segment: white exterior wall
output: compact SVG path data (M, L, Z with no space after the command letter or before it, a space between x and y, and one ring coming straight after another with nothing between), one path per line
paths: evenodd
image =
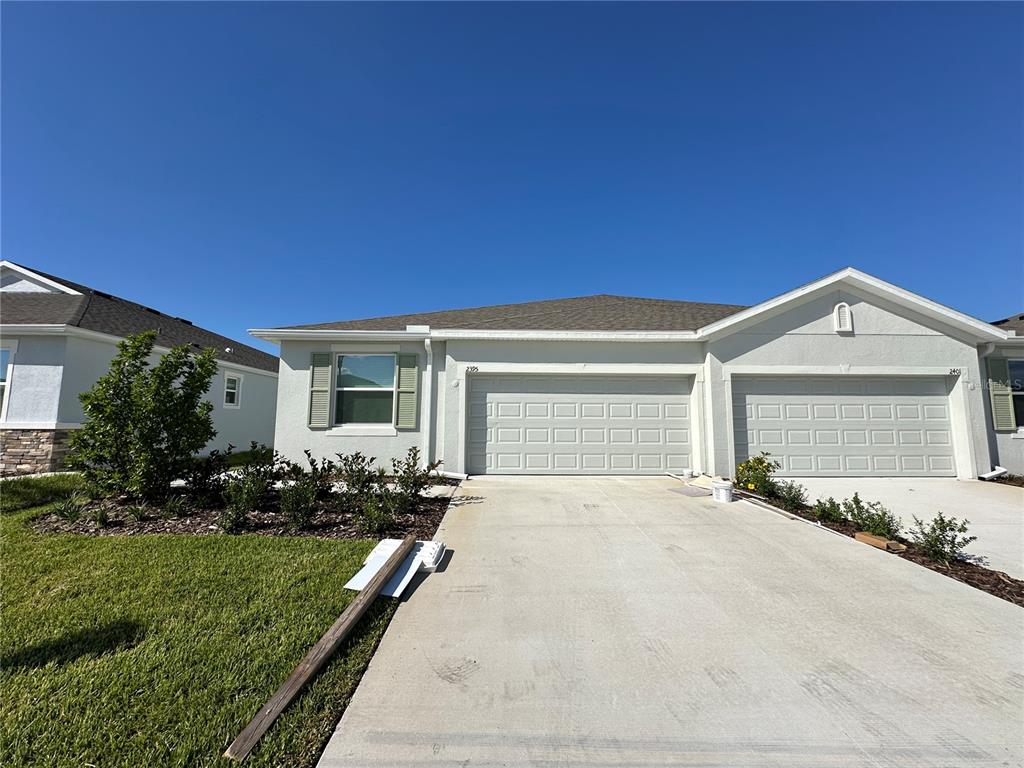
M117 351L115 341L69 336L28 335L19 337L4 337L18 342L11 379L8 384L10 401L3 426L10 428L32 428L78 427L84 418L78 395L92 387L99 378L106 373ZM273 443L276 400L276 377L269 373L220 364L207 396L214 406L211 416L218 435L206 448L225 448L229 441L242 449L252 440L269 444ZM242 407L238 409L223 408L224 372L243 376ZM160 354L153 354L152 361L156 361Z
M962 372L951 381L950 409L958 474L962 478L974 477L990 468L989 452L977 350L972 341L958 339L922 320L915 319L877 299L846 289L827 293L707 345L710 406L715 416L708 447L715 474L731 475L736 460L733 444L731 377L744 374L833 375L859 375L864 376L909 375L947 376L952 368ZM849 303L853 317L853 335L841 335L833 331L832 310L839 301Z
M1024 431L994 431L992 424L991 405L987 389L983 388L983 396L984 416L989 438L989 446L992 464L1004 467L1012 473L1024 475ZM995 349L989 356L1011 359L1024 360L1024 345L997 345ZM987 368L984 357L981 362L981 369L984 375L983 382L987 382Z
M427 384L426 351L424 342L369 343L283 342L281 346L281 360L278 384L275 448L288 459L305 464L304 450L308 448L315 457L334 459L336 454L359 451L377 459L378 464L390 470L391 459L404 457L409 448L416 447L424 454L424 421L426 417L423 395ZM362 354L379 352L418 354L420 375L419 388L420 399L416 429L396 429L375 427L368 429L339 428L313 429L308 426L309 389L311 355L315 352ZM437 393L443 391L444 369L444 344L433 343L434 370L430 410L436 423Z
M8 384L8 400L4 427L50 429L58 422L59 404L66 350L64 337L41 336L5 336L4 342L17 342L17 348L14 354L14 364Z

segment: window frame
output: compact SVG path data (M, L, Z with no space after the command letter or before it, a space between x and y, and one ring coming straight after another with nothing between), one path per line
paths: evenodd
M224 385L222 401L223 408L228 409L240 409L242 400L243 375L238 373L230 373L224 372ZM229 391L228 386L229 379L234 379L237 383L234 391L235 395L235 404L228 403L227 396Z
M396 417L397 399L398 353L390 351L334 351L332 374L331 428L335 430L354 429L358 430L367 429L378 429L385 428L393 431ZM392 384L390 388L380 387L342 387L338 385L338 377L341 359L346 356L351 357L392 357L393 369ZM391 419L386 422L341 422L338 404L338 393L343 391L364 392L391 392L392 398Z
M1007 368L1011 393L1011 400L1014 410L1015 426L1015 437L1024 437L1024 379L1021 379L1022 383L1021 389L1017 390L1013 388L1013 384L1014 378L1010 369L1014 364L1024 367L1024 358L1007 358ZM1020 402L1022 407L1018 409L1018 402Z
M0 393L0 422L6 422L10 398L9 396L12 382L18 345L18 340L4 340L0 342L0 349L8 351L9 355L4 377L2 393Z

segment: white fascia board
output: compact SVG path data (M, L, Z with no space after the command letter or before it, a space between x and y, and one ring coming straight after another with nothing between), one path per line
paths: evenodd
M51 324L8 324L0 326L0 337L13 336L63 335L117 344L125 338L113 335L69 325ZM278 372L258 368L216 358L216 363L222 367L277 378ZM153 350L164 355L170 348L154 344Z
M492 331L463 329L440 329L431 332L430 337L435 340L461 340L560 341L600 341L623 342L665 342L698 341L698 332L694 331L583 331L497 330Z
M989 324L850 267L848 267L811 283L766 301L704 327L698 331L701 338L709 339L726 335L763 315L768 314L823 290L844 282L850 285L907 307L924 315L966 331L982 340L1006 340L1009 336L1006 332Z
M73 295L81 295L81 293L72 289L65 285L36 273L31 270L6 260L0 260L0 268L6 268L18 273L30 279L56 289L62 292Z
M248 333L257 338L279 344L286 341L420 341L433 336L427 332L342 330L304 329L249 329Z

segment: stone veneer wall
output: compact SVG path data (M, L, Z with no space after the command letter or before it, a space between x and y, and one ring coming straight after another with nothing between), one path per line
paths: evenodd
M4 477L62 470L69 449L71 430L63 429L0 429L0 476Z

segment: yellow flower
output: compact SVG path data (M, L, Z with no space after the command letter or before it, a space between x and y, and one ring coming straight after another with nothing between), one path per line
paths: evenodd
M748 483L747 486L748 490L754 490L755 486L753 483Z

